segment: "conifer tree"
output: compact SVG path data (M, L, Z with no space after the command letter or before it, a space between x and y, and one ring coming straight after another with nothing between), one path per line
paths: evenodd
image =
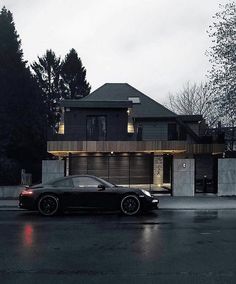
M66 55L64 60L62 63L61 73L64 90L63 91L63 96L64 98L73 99L78 99L88 95L90 92L91 87L89 83L87 82L86 77L86 70L82 63L81 59L79 58L77 53L75 49L71 49L67 55Z
M45 145L46 145L45 134L45 112L43 102L37 85L32 76L28 67L23 59L23 53L21 47L21 42L17 33L11 12L4 7L0 12L0 105L0 184L15 183L20 183L20 169L24 168L29 172L33 173L33 178L39 178L40 172L36 169L41 161L46 152Z
M34 73L34 77L37 81L38 85L42 92L44 102L47 108L47 116L48 126L54 129L57 129L60 118L60 114L58 110L59 103L62 97L62 90L60 72L61 74L61 62L60 57L57 57L55 53L51 50L46 50L46 53L42 57L38 57L38 61L33 63L31 66Z

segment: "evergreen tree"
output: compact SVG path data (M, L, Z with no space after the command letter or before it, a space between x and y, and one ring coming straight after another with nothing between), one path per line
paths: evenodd
M66 54L65 59L62 63L61 74L63 81L63 85L64 89L63 96L64 98L77 99L81 98L88 95L90 92L91 87L89 83L87 82L86 77L86 70L81 61L75 49L71 49L67 55Z
M38 88L23 58L23 54L19 37L16 31L12 14L4 6L0 12L0 105L0 184L15 183L20 183L20 169L24 168L29 172L33 173L33 178L39 178L40 172L38 168L41 161L46 152L45 145L46 145L45 134L45 114L44 105Z
M236 121L236 48L236 2L231 2L220 6L221 10L215 15L213 24L210 28L209 35L213 40L213 45L208 53L212 67L209 73L209 78L212 85L212 91L215 97L214 102L218 108L224 123L227 125L233 126Z
M38 57L38 62L34 62L31 66L34 72L34 77L37 81L38 85L42 92L44 102L47 108L47 116L48 126L54 129L57 129L60 118L60 114L58 110L59 103L61 99L62 95L62 88L60 76L61 68L61 62L60 58L56 56L52 50L47 50L45 54L42 57Z

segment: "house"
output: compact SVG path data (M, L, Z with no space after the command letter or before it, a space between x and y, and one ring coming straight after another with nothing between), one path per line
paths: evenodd
M207 127L201 115L177 115L165 107L133 87L126 83L106 83L88 96L78 100L65 100L61 102L62 112L62 120L59 128L59 132L50 139L47 144L48 153L65 160L65 174L91 174L99 176L120 185L145 186L149 189L169 192L175 195L192 195L197 192L217 192L217 158L221 156L224 150L224 144L218 142L218 137L207 136Z

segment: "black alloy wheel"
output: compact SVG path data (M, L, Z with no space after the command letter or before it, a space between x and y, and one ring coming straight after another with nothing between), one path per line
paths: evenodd
M38 209L41 214L45 216L52 216L56 214L58 212L59 208L59 201L57 197L53 195L44 195L39 199L38 204Z
M138 198L134 195L128 195L124 197L121 202L121 211L126 215L130 215L128 216L134 215L138 213L140 209L140 202Z

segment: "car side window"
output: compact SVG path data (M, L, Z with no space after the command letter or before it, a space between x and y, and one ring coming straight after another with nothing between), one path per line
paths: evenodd
M74 187L98 187L99 183L100 184L102 183L97 180L93 178L89 177L76 177L72 179L74 180L73 181Z
M59 180L61 181L56 181L53 185L56 187L71 187L73 186L72 181L70 178L66 178L68 179Z

